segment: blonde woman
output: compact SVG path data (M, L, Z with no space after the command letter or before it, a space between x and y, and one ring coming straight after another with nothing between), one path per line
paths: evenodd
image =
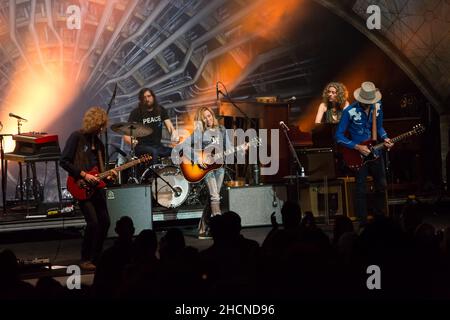
M226 131L224 127L219 124L213 110L208 107L202 107L197 110L194 120L194 141L194 147L198 145L204 150L216 147L219 150L225 151L227 138ZM210 238L208 225L210 216L221 214L220 203L220 191L223 183L225 170L222 168L209 172L204 179L208 188L210 199L210 209L212 210L205 209L199 224L199 239L203 239Z
M99 107L92 107L85 112L82 123L82 128L72 133L66 143L60 159L60 164L68 173L71 176L77 180L84 179L87 183L94 184L99 181L98 177L89 173L90 170L96 166L103 172L104 150L104 146L98 135L106 128L108 120L105 110ZM110 223L109 215L107 209L105 196L102 190L96 190L90 199L79 201L79 206L86 220L86 228L81 250L81 262L80 267L85 270L95 270L95 265L98 261L102 248Z
M316 116L315 122L316 124L325 123L339 123L342 114L342 110L346 108L349 104L348 100L348 92L346 88L342 83L336 82L329 82L325 87L322 94L322 101L318 109Z

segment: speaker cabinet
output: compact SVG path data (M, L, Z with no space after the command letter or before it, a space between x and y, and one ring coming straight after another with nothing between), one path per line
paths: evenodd
M281 209L287 197L287 192L285 186L263 185L257 186L233 187L227 187L224 193L224 203L227 210L233 211L240 215L241 219L241 224L243 227L271 225L271 214L275 211L275 216L278 223L281 224Z
M346 177L344 178L338 178L343 182L344 198L345 200L344 205L344 209L345 215L352 219L357 220L358 216L355 210L356 190L356 183L354 177ZM373 206L375 197L374 188L374 182L372 177L368 176L366 181L367 185L366 189L367 193L367 208L369 215L373 210ZM389 215L387 190L386 189L385 198L385 203L384 214Z
M344 210L342 184L341 180L328 181L328 186L321 182L310 183L309 185L300 189L300 204L303 214L307 211L311 211L315 217L325 217L328 209L328 217L332 218L336 215L344 215ZM328 197L328 204L327 200Z
M310 149L297 149L297 154L302 165L305 169L305 172L308 178L308 181L322 181L326 176L329 181L336 178L336 163L334 154L333 149L329 148L312 148Z
M106 193L107 205L110 217L111 224L108 233L108 237L116 237L115 228L116 222L123 216L129 216L133 221L136 235L145 229L152 229L152 200L151 185L123 185L125 186L107 188Z

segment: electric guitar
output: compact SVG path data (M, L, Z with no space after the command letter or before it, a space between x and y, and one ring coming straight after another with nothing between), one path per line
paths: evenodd
M112 175L112 171L120 172L121 171L134 166L140 163L144 163L149 161L153 158L148 155L144 155L138 159L131 161L113 169L100 173L97 167L92 168L91 170L86 173L97 176L101 180L95 184L91 184L83 179L75 179L74 177L68 176L67 181L67 187L68 191L72 194L73 198L77 200L86 200L90 198L96 189L101 189L106 187L106 183L102 180Z
M195 183L201 181L205 176L205 175L211 171L219 169L223 166L223 157L234 153L238 151L243 150L248 146L253 146L260 145L261 142L259 138L253 138L248 142L219 154L212 155L205 164L201 166L197 163L195 163L184 155L181 159L180 168L183 175L188 182ZM198 159L206 159L203 151L198 151Z
M384 142L376 144L378 143L373 140L368 140L358 144L365 145L369 148L370 152L371 151L369 155L365 156L357 150L348 148L342 148L342 153L343 159L345 163L350 169L354 170L358 170L364 165L369 162L377 160L380 156L380 151L385 148ZM414 135L418 135L424 132L425 128L422 124L418 124L413 127L413 129L396 137L391 139L392 144Z

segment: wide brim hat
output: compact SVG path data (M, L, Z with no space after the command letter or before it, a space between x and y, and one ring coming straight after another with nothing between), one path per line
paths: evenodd
M378 88L375 87L374 83L370 82L363 82L360 88L356 89L354 92L354 96L356 100L362 103L368 104L372 104L378 102L382 97L381 93Z

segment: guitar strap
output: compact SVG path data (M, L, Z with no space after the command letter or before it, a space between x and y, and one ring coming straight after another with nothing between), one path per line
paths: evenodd
M377 109L378 103L375 103L372 112L372 140L376 141L377 139L377 128L376 123L377 113Z
M101 149L98 144L96 144L97 154L97 158L98 162L99 170L100 173L104 172L105 168L104 167L103 157L102 154ZM94 137L93 139L93 144L94 142Z

